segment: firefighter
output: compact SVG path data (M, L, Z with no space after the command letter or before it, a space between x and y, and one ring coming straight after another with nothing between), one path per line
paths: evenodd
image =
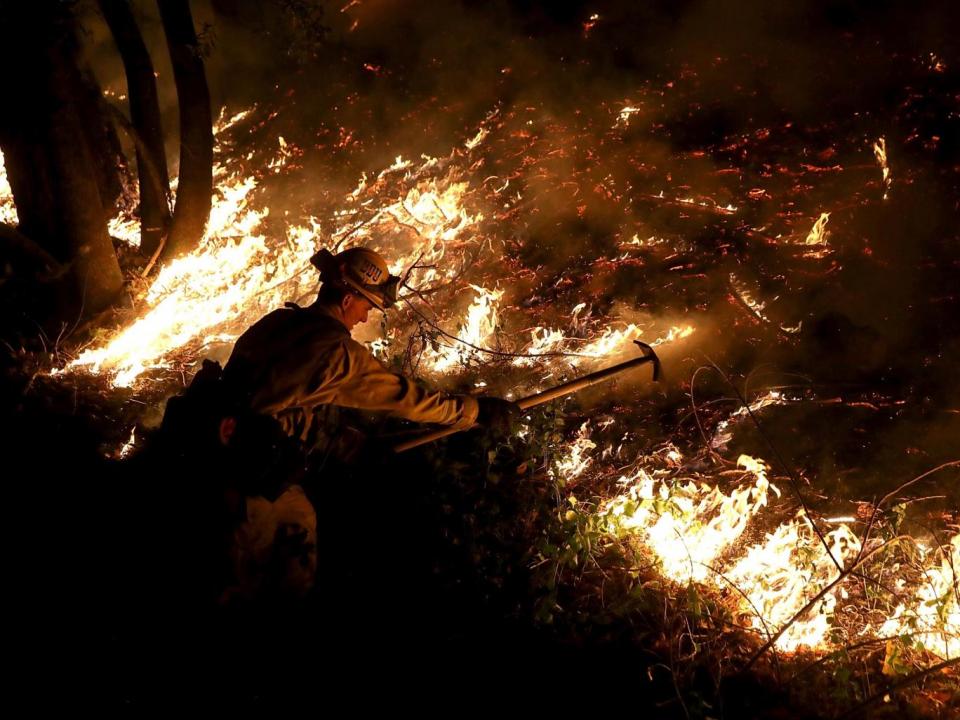
M370 249L355 246L335 255L322 249L310 261L320 272L321 286L315 303L303 308L292 304L270 313L253 325L238 340L219 381L220 407L225 408L216 431L221 446L232 450L235 471L263 473L264 463L249 458L258 454L271 456L267 474L283 480L275 491L260 491L248 485L239 524L233 534L232 551L238 591L246 595L257 594L265 583L283 593L297 595L308 592L316 569L317 520L314 508L292 470L297 454L291 445L315 453L329 453L338 432L322 420L329 405L379 412L411 421L467 428L476 423L502 432L520 412L514 403L497 398L447 394L423 388L411 379L389 371L364 346L350 337L351 329L366 321L372 309L384 311L396 302L399 278L390 274L384 258Z

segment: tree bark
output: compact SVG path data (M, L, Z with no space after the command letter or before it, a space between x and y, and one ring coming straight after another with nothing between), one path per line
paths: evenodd
M35 0L29 3L14 3L0 7L0 57L11 70L7 92L18 101L16 110L0 113L0 142L6 158L7 172L18 212L20 232L36 242L60 262L69 265L79 307L66 310L79 315L94 313L113 303L123 287L123 278L106 226L106 212L100 193L98 176L86 123L80 109L85 101L79 68L74 19L68 5L50 0Z
M193 249L201 240L210 214L213 185L213 138L209 91L206 81L202 56L187 0L158 0L159 11L166 36L172 64L179 105L180 149L179 179L172 225L163 254L164 261Z
M5 262L9 262L18 270L27 266L35 276L44 280L58 278L67 271L53 256L14 227L0 222L0 256Z
M127 82L131 122L143 144L137 143L136 151L140 199L141 238L141 251L150 256L156 250L168 230L170 221L169 202L169 179L154 68L148 51L127 0L99 0L100 9L109 27L124 65Z
M84 127L106 222L116 214L118 202L123 195L129 171L128 165L119 140L117 129L103 106L105 102L102 89L92 70L85 61L80 61L77 76L79 80L74 98L80 120Z

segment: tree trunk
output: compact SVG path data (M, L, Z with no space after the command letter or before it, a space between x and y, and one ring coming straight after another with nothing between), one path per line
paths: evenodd
M170 221L169 204L169 179L154 68L148 51L127 0L99 0L100 9L109 27L123 62L127 81L130 115L132 123L142 143L136 146L140 201L141 239L141 251L150 256L156 250L168 230Z
M206 81L202 56L187 0L157 0L170 54L179 104L180 146L179 179L173 220L168 240L163 252L163 258L168 259L192 249L200 242L211 210L213 149L212 121L209 92Z
M106 226L106 212L100 195L98 175L86 123L80 109L85 101L78 61L74 22L68 5L51 0L5 5L0 13L0 52L4 67L11 68L7 93L18 100L16 110L0 113L0 145L4 150L8 177L18 212L20 231L69 267L80 308L67 311L81 315L97 312L115 301L123 286L123 278Z
M105 217L107 223L116 213L119 201L127 185L129 170L118 136L117 129L110 116L104 109L105 102L102 89L87 62L81 62L79 66L77 91L74 95L74 100L80 120L84 127Z

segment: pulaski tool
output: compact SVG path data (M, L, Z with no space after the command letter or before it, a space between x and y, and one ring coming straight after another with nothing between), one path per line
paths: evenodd
M607 380L626 371L648 363L653 365L653 381L659 381L661 374L660 361L654 350L647 344L634 339L635 344L640 348L642 355L640 357L605 368L516 401L521 410L526 410L536 406L582 390ZM398 453L417 447L470 428L452 428L448 427L425 433L414 438L393 446L393 450Z

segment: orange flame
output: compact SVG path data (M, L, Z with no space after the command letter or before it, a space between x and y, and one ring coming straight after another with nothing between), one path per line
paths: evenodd
M831 213L823 212L819 218L815 223L808 234L805 241L805 245L816 245L825 246L827 243L828 232L826 228Z
M782 524L761 543L750 547L742 559L723 574L746 596L740 599L740 609L754 629L764 634L776 632L798 612L831 581L837 577L838 572L819 537L814 532L809 520L801 512L794 521ZM830 627L829 620L842 589L835 587L801 618L792 624L778 639L776 644L779 649L790 652L802 646L815 647L822 644ZM843 524L825 535L833 557L839 560L853 556L860 548L859 540L849 527Z
M475 285L471 285L476 295L457 334L458 339L449 344L442 344L439 350L429 350L425 355L425 360L434 372L441 373L448 371L458 364L465 365L483 353L476 348L487 348L490 340L495 334L498 320L497 306L503 294L504 290L491 290Z
M881 636L909 635L913 644L947 660L960 657L960 532L951 538L944 547L934 552L918 544L921 553L922 581L911 602L898 604L892 616L878 630ZM940 562L935 561L938 555L942 556Z
M761 462L743 454L737 464L754 477L754 484L741 486L726 494L720 490L692 480L659 481L643 467L638 467L632 476L620 478L621 484L628 486L626 491L606 504L602 510L611 532L618 536L639 536L652 551L661 564L664 575L678 582L704 582L712 574L711 565L720 554L742 535L750 518L766 505L769 491L779 495L779 490L768 482L766 466Z
M873 144L873 150L878 163L882 171L882 177L884 188L883 200L887 200L889 196L889 191L892 184L892 180L888 163L886 142L884 137L880 137L877 142Z

